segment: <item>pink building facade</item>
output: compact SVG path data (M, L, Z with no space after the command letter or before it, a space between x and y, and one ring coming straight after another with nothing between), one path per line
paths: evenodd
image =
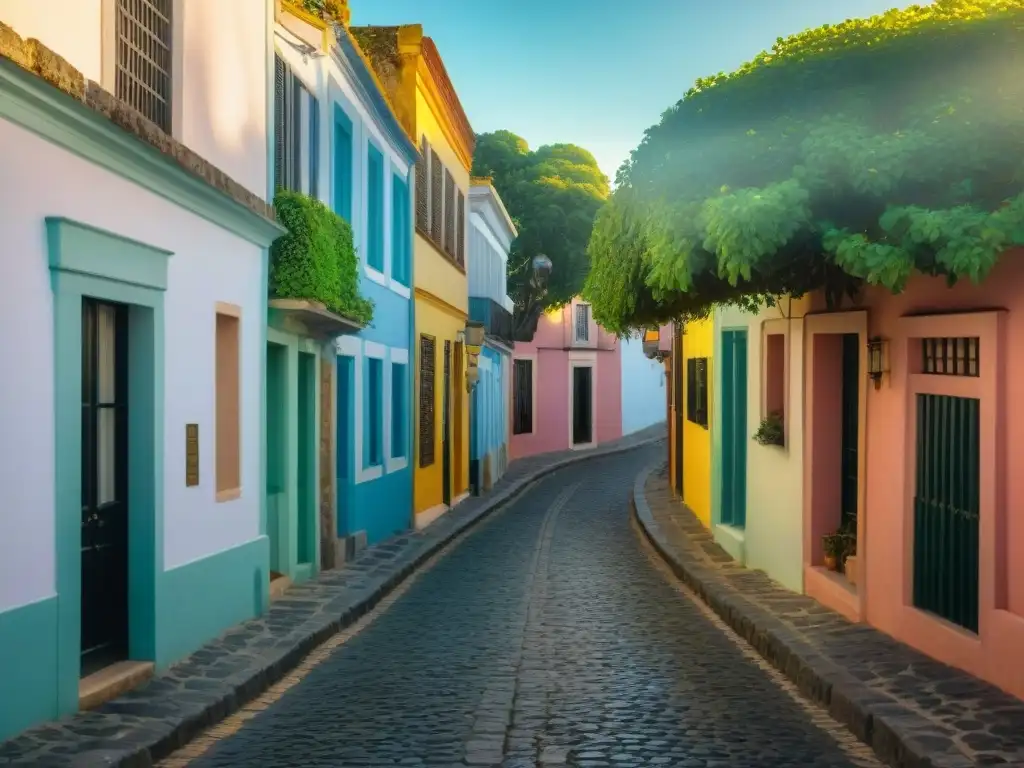
M969 672L1024 698L1024 512L1024 458L1008 448L1024 442L1024 399L1013 397L1011 382L1024 380L1024 357L1012 352L1024 348L1024 249L1009 253L981 286L964 281L950 289L942 278L917 277L900 296L870 289L851 311L807 314L805 321L804 564L805 592L856 621L866 622L941 661ZM820 537L837 529L843 514L852 515L857 537L855 579L825 570Z
M510 459L542 453L572 449L585 450L622 436L622 368L619 342L615 336L600 328L594 320L590 305L577 298L570 305L542 316L532 343L516 342L513 357Z

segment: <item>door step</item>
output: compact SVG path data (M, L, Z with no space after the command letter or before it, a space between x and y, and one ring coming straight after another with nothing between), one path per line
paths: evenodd
M143 661L121 661L104 668L80 680L79 689L79 710L88 710L117 697L149 680L153 675L155 666L153 662Z
M292 584L292 579L285 575L275 572L271 572L271 578L269 592L269 598L271 602L282 597L286 591Z

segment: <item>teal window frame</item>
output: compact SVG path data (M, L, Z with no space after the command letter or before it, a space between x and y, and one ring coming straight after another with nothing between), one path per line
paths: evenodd
M380 149L370 140L367 147L367 264L376 271L383 273L385 268L384 249L384 156Z
M404 177L394 172L392 178L392 264L391 275L394 280L406 287L410 287L411 237L412 228L411 221L411 203L408 185Z
M407 458L408 450L408 412L409 408L408 387L408 364L392 361L391 369L391 458L398 459Z
M366 356L364 391L363 458L364 468L383 466L383 411L384 361L380 358Z
M339 104L335 104L334 113L333 172L333 211L351 224L352 218L354 159L353 122Z

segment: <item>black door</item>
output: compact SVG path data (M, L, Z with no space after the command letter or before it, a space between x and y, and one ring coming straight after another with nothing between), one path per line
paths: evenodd
M593 441L592 404L592 367L573 367L573 445L588 444Z
M81 675L85 676L128 656L128 612L127 403L127 307L87 299L83 303L82 344L82 501L81 552L82 583L81 606Z
M843 523L854 528L857 514L858 478L858 435L859 413L859 357L860 347L858 334L844 334L842 341L841 442L841 510Z
M452 463L451 450L451 430L450 426L451 416L451 340L446 340L444 345L443 392L442 429L443 478L442 483L443 502L446 506L451 504L451 467Z

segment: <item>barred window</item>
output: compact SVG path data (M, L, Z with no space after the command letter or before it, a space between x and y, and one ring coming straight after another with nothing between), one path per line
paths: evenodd
M707 370L707 358L688 358L687 363L687 419L705 428L708 428L708 393Z
M442 240L443 212L443 176L444 170L439 157L436 151L431 150L430 174L431 178L430 189L430 210L431 214L430 233L431 237L436 244L440 244Z
M116 0L115 29L115 95L131 106L166 132L171 132L171 82L172 10L173 0Z
M979 358L979 337L959 337L943 338L929 337L921 340L923 371L928 374L975 377L980 377Z
M590 306L586 304L576 304L575 310L574 339L576 343L585 343L589 341L589 332Z
M416 226L424 232L430 232L430 215L428 179L429 167L429 147L426 137L422 137L421 150L415 166L416 174L415 178L416 190Z
M419 414L419 467L429 467L435 463L435 373L436 361L435 340L432 336L420 335L420 349Z

